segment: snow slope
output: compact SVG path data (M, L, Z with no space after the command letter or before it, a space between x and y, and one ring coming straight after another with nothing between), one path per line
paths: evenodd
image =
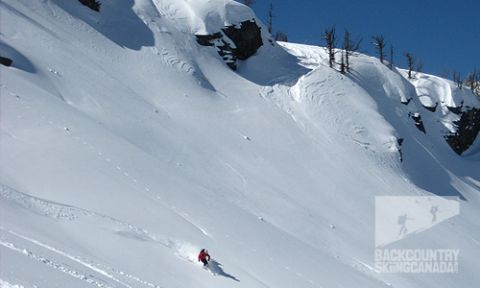
M441 287L469 287L479 282L478 267L480 235L480 158L474 154L460 157L450 149L442 137L457 118L446 107L465 102L479 108L479 101L444 79L420 73L413 82L405 79L404 71L388 69L376 59L362 55L354 58L354 73L345 77L326 66L324 51L319 47L283 43L270 45L263 26L264 45L252 58L239 64L238 74L227 67L213 48L199 46L193 34L215 32L223 26L254 18L253 11L233 1L103 0L99 14L72 0L5 0L0 3L1 52L14 59L13 68L1 66L0 145L0 287ZM381 274L373 268L375 195L403 195L458 196L461 200L461 214L432 229L432 233L417 234L403 241L412 247L457 248L462 252L458 274ZM207 248L218 263L216 277L203 270L195 259L200 248ZM416 128L408 113L421 113L428 134ZM435 113L422 108L440 103ZM405 139L400 148L397 138ZM412 99L408 106L400 103Z

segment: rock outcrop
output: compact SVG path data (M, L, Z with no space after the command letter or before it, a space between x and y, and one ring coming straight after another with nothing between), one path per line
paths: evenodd
M409 113L409 117L411 117L414 121L415 125L417 128L419 130L425 134L426 134L426 130L421 116L420 113L412 113L414 114Z
M0 56L0 64L8 67L12 65L13 61L12 59L5 57Z
M95 0L78 0L80 3L97 12L101 11L100 10L101 3L99 1Z
M225 27L219 32L214 33L210 35L196 35L198 44L205 46L214 46L219 54L228 66L233 70L237 70L237 60L245 60L254 55L263 44L261 33L261 29L253 18L252 20L243 21L238 25Z
M450 146L456 153L460 155L464 152L473 144L475 140L478 136L480 132L480 109L472 107L472 108L467 107L466 111L462 112L459 120L455 122L458 130L454 133L450 134L445 137L447 141Z

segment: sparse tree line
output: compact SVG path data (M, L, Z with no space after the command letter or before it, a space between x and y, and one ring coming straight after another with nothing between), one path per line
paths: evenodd
M337 46L337 40L335 27L332 27L325 30L322 36L323 43L325 44L325 49L328 55L328 59L329 67L336 69L343 74L349 73L351 70L351 58L357 54L360 49L360 45L363 39L354 40L348 30L345 30L341 47ZM371 43L379 58L380 62L385 64L392 70L394 66L394 48L392 44L388 45L383 35L376 35L371 38L372 42ZM406 51L404 55L406 60L408 68L408 78L413 79L413 71L421 72L423 68L423 64L414 57L412 53ZM340 54L340 59L338 62L336 54Z
M350 73L351 67L351 57L355 55L358 50L359 50L362 39L356 40L352 39L351 33L347 29L344 33L341 49L337 49L337 39L335 27L332 27L325 30L323 36L323 40L325 43L325 48L328 55L328 62L330 68L334 68L339 64L339 69L342 74ZM340 61L338 64L336 55L340 53Z
M337 69L343 74L351 72L351 61L352 57L356 56L360 48L363 39L354 39L349 31L345 29L343 36L343 41L339 47L335 26L324 30L322 37L328 57L329 68ZM394 66L394 48L392 44L388 45L383 35L372 36L372 45L378 55L380 61L385 64L392 70ZM415 58L411 52L405 52L404 54L408 68L408 79L414 79L413 71L421 72L423 69L423 64ZM272 2L270 2L267 14L267 28L269 33L273 34L274 7ZM288 42L288 38L287 34L281 31L277 31L274 37L276 41L281 41ZM250 7L257 1L255 0L242 0L242 3ZM339 62L337 58L338 53L340 56Z
M338 49L335 27L332 27L325 30L322 37L326 52L328 55L328 63L330 68L336 69L343 74L349 73L351 70L351 57L356 55L357 52L360 48L361 40L352 40L352 36L348 30L345 30L342 45ZM392 70L394 66L394 49L392 44L388 45L382 35L372 36L372 45L378 56L380 61L385 64ZM472 73L470 73L464 81L459 72L453 72L453 80L461 90L465 86L471 89L472 93L480 97L480 72L475 69ZM423 63L414 57L414 55L410 52L405 52L404 54L408 70L407 74L409 79L414 79L413 71L422 72L423 68ZM340 54L340 60L338 61L337 54ZM388 61L384 60L388 57ZM389 51L387 52L387 45Z
M459 89L461 90L465 87L470 88L471 92L473 93L479 97L480 97L480 72L475 69L474 69L472 73L470 73L464 80L461 76L460 72L454 71L452 74L452 79Z
M351 59L358 53L362 39L354 39L349 31L345 30L343 36L343 40L340 47L338 47L337 38L335 27L331 27L324 30L322 37L328 57L329 68L337 69L341 74L351 73ZM373 47L378 55L380 62L385 64L392 70L394 66L394 48L392 44L388 45L383 35L376 35L371 38ZM453 71L453 80L459 89L466 87L470 88L473 93L480 97L480 72L475 69L464 81L459 72ZM423 69L423 63L414 57L411 52L405 52L404 54L407 64L408 70L407 74L409 79L414 79L413 71L421 72ZM270 2L267 13L267 27L269 34L273 33L274 6L272 2ZM99 11L101 4L99 0L77 0L94 11ZM287 34L281 31L277 31L274 37L276 41L281 41L288 42L288 38ZM257 1L255 0L242 0L243 4L250 7ZM340 61L337 61L337 54L340 54ZM388 57L388 61L384 60ZM388 52L386 51L388 46Z
M337 36L335 27L332 27L325 30L322 37L328 57L329 68L338 69L343 74L351 72L351 58L355 56L360 49L360 44L362 43L362 39L354 39L349 31L346 29L343 35L343 40L340 47L337 44ZM393 69L394 57L394 50L393 45L389 45L389 53L387 53L387 43L382 35L372 36L372 44L379 57L380 61L384 64L388 54L388 63L386 63L390 69ZM423 65L421 62L415 59L412 53L406 51L405 55L408 66L408 78L413 79L413 71L421 72ZM274 7L272 2L270 2L267 13L267 28L269 33L273 34ZM281 31L277 31L274 37L276 41L281 41L288 42L288 38L287 34ZM242 0L243 4L250 7L257 1L255 0ZM340 61L337 61L337 54L340 54Z

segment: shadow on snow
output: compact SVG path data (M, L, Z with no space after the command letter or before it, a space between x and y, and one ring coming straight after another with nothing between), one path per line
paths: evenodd
M139 50L145 46L153 46L155 42L153 33L149 28L132 9L133 5L135 4L133 0L111 1L106 0L102 1L100 12L95 12L75 1L75 2L60 0L54 2L60 7L73 16L80 19L121 47L125 47L134 50Z
M239 282L241 281L234 276L225 272L221 266L222 266L222 264L214 260L211 260L208 265L209 268L214 274L228 278L229 278L235 281Z

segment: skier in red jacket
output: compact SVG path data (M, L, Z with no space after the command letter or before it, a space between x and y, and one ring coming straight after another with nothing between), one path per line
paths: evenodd
M207 250L206 249L202 249L199 254L198 257L198 261L202 262L205 265L203 266L207 266L208 264L209 259L210 261L210 255L209 255Z

